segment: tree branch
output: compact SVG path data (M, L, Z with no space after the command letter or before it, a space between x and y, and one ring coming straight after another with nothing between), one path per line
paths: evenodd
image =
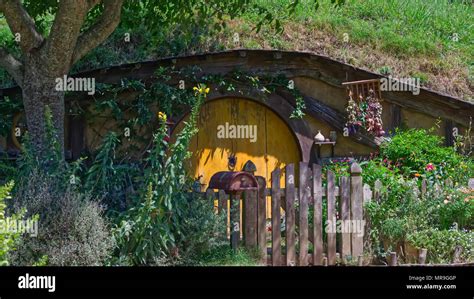
M48 61L48 70L52 76L61 76L69 72L70 66L69 62L72 56L80 31L88 12L91 7L91 0L63 0L59 2L59 6L48 38L42 53L45 61Z
M3 48L0 48L0 66L1 66L7 70L7 71L21 88L23 85L23 65Z
M110 36L113 32L120 22L121 12L124 0L103 0L104 6L104 10L99 20L87 30L80 35L77 42L72 59L71 66Z
M11 30L14 35L18 33L20 34L20 40L19 44L23 52L29 52L31 49L39 47L43 43L43 39L42 35L37 32L34 21L25 9L22 4L20 0L0 0L0 10L4 15Z

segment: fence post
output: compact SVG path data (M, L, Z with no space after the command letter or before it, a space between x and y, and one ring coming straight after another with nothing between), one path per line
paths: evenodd
M281 265L281 226L280 215L281 201L280 178L280 169L277 169L272 172L271 178L272 182L272 194L271 198L272 216L272 265L277 266Z
M266 179L261 176L256 176L259 188L258 190L257 209L257 242L261 258L261 263L266 265L267 261L266 226Z
M374 200L378 203L380 203L381 199L381 195L382 183L379 179L377 179L374 184Z
M321 166L317 164L313 164L313 196L314 200L313 223L313 265L321 265L323 256L322 221L322 171Z
M421 198L424 198L427 192L427 181L425 178L422 180L421 187Z
M244 192L244 243L247 248L254 248L257 244L257 190L248 190Z
M286 167L285 188L286 194L286 206L285 210L286 224L286 266L294 266L296 263L296 257L295 234L295 185L295 181L294 164L288 164Z
M224 234L227 238L228 234L230 237L230 232L232 228L230 224L230 217L228 211L228 201L229 195L224 192L226 191L222 190L218 190L218 204L219 208L218 209L219 213L223 213L225 216L225 225Z
M372 196L372 191L369 185L368 184L364 184L363 187L363 203L365 204L371 202Z
M421 248L419 252L418 263L421 264L425 264L427 255L427 249L423 248Z
M345 227L347 223L350 223L350 184L349 177L341 177L340 180L340 211L341 219ZM343 261L346 261L347 257L351 255L351 234L348 232L342 232L341 241L341 257Z
M448 179L445 180L445 186L448 187L452 188L453 186L453 182L452 180L448 178Z
M361 173L362 171L361 167L355 162L351 166L351 219L353 225L363 220L363 190ZM351 237L352 245L352 256L357 257L363 254L363 232L361 237L360 234L352 232L352 239Z
M236 193L232 193L230 196L230 214L231 234L230 239L231 245L231 247L235 252L239 246L240 236L240 194Z
M211 201L213 204L214 206L215 194L215 193L213 189L207 188L205 194L206 200ZM218 207L218 212L219 210L219 205Z
M327 174L327 220L328 222L325 227L328 228L327 233L327 249L328 265L336 265L336 229L337 225L336 220L336 212L335 189L335 179L334 175L332 171L328 171Z
M395 252L390 252L390 258L389 265L392 266L397 266L398 262L397 261L397 253Z
M311 176L311 172L308 167L308 163L300 162L299 167L299 172L300 176L299 182L300 186L299 199L299 250L299 266L307 266L308 264L308 207L311 190L309 185L309 181Z

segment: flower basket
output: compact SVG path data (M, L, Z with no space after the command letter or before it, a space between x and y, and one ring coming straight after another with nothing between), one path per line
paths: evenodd
M348 93L348 103L346 107L347 117L346 127L349 134L356 134L360 129L364 129L367 133L377 137L382 137L385 133L383 129L382 116L381 94L380 87L380 80L376 79L372 80L367 80L342 83L346 86Z

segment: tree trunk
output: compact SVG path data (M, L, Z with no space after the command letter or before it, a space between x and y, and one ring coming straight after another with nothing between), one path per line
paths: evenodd
M12 32L20 37L19 43L23 56L23 61L18 61L2 46L0 46L0 66L4 67L22 89L23 101L29 135L33 149L33 155L41 162L45 162L52 149L48 147L52 140L47 140L46 121L46 106L50 108L57 141L59 142L61 160L64 160L64 119L65 115L64 90L56 90L56 79L61 78L69 72L73 64L105 40L115 29L120 22L123 0L58 1L53 22L46 39L37 30L34 19L28 13L21 1L0 0L0 12L7 22ZM81 30L89 12L96 7L99 3L103 4L103 11L87 29L81 32Z
M56 90L56 78L63 76L63 74L53 74L48 70L49 66L39 56L33 55L27 55L25 62L25 71L24 82L22 90L23 102L27 120L28 132L33 148L34 154L41 162L52 149L48 147L47 137L46 130L46 105L51 109L53 125L60 146L62 159L64 159L64 119L65 115L64 96L64 91Z

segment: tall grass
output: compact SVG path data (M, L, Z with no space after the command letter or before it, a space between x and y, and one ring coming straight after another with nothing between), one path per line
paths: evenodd
M329 0L320 0L320 6L316 12L312 0L302 0L294 15L290 17L285 12L285 7L292 1L288 0L253 0L259 4L266 7L276 15L292 22L301 22L305 21L311 26L326 30L341 37L344 33L348 33L351 41L372 44L396 55L441 55L447 51L459 51L464 62L472 64L474 55L474 9L470 1L449 0L346 0L345 4L337 8L333 7ZM255 21L258 15L250 13L243 17L250 21ZM457 33L458 41L453 37Z

